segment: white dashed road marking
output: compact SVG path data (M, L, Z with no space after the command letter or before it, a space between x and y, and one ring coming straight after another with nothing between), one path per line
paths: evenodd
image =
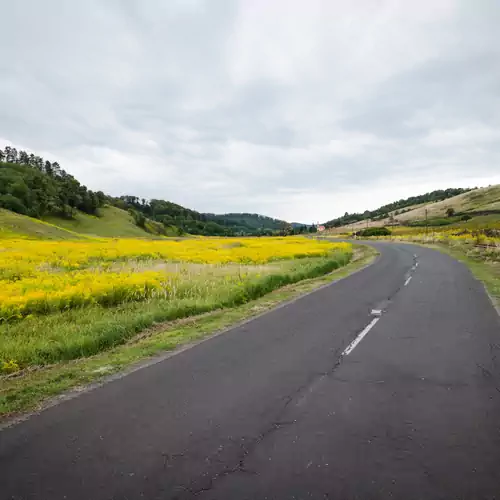
M342 356L346 356L350 354L354 349L369 332L376 324L380 319L382 315L382 309L371 309L371 315L375 316L372 320L357 336L347 347L342 353ZM405 288L409 284L412 278L411 274L406 280L404 284ZM415 262L414 266L412 267L412 271L415 271L416 267L418 267L418 262ZM416 254L414 258L417 258Z
M354 341L350 343L348 347L343 351L342 356L346 356L350 354L354 349L376 324L380 319L380 317L376 317L370 322L360 334L356 337Z

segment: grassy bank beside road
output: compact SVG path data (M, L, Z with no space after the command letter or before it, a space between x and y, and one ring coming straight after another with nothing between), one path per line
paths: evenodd
M66 358L53 363L28 365L23 371L0 377L0 415L6 416L38 407L41 402L66 390L94 382L144 359L211 335L238 322L266 311L284 301L290 300L343 277L368 264L375 258L376 251L368 247L356 246L351 255L333 254L323 258L301 259L282 264L290 265L288 274L276 273L269 281L253 282L250 289L255 296L248 295L244 302L222 309L218 308L204 313L178 319L176 315L169 316L161 302L135 303L126 304L114 310L94 309L88 319L80 318L81 323L71 326L79 318L72 312L37 319L44 322L47 331L54 330L54 334L65 332L67 337L71 338L70 328L74 328L73 333L87 330L91 338L96 325L100 328L120 331L119 341L92 355L71 360ZM26 351L29 358L33 353ZM266 295L256 298L267 291Z
M176 293L149 297L142 301L128 301L113 307L103 307L99 304L71 309L44 315L32 315L23 319L0 324L0 358L4 360L4 371L9 371L9 362L24 368L35 365L40 366L89 356L127 341L130 337L158 322L175 320L215 310L234 307L256 299L282 286L323 275L347 264L351 257L350 251L334 251L325 256L283 261L266 265L252 266L227 265L221 266L206 266L178 265L176 287Z
M352 245L344 243L320 242L303 238L231 239L210 239L155 241L122 239L54 242L46 241L3 240L0 247L0 372L10 373L34 366L40 366L90 356L124 342L133 335L159 321L173 320L242 304L260 297L282 286L325 274L348 263L352 255Z

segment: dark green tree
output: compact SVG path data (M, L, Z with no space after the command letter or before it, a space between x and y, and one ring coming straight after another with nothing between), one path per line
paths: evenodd
M27 152L22 150L23 151L19 151L19 163L25 165L29 165L29 156Z
M13 159L12 149L10 146L6 146L4 149L4 153L5 161L9 163L14 163L14 157Z

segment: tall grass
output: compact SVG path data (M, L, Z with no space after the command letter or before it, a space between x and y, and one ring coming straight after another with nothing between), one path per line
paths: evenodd
M345 265L350 261L352 253L348 251L336 251L326 256L305 258L289 261L283 261L271 264L264 272L243 274L239 280L228 280L222 275L207 288L191 288L191 293L180 294L176 297L155 297L143 302L126 303L114 307L104 308L97 305L39 316L29 317L19 321L0 325L0 359L10 371L12 367L12 360L20 369L34 365L43 365L90 356L128 341L139 332L160 322L175 320L219 309L231 308L258 298L280 287L306 279L318 277Z
M153 241L128 239L109 240L105 239L60 242L15 240L1 241L0 249L0 321L9 322L33 314L37 315L97 304L105 306L115 306L120 303L144 300L163 295L176 298L180 290L190 294L191 283L187 283L183 276L168 271L165 266L174 262L202 266L245 266L272 265L281 261L311 257L324 257L334 250L351 251L350 244L324 242L303 238L245 238L228 240L223 238L199 239L180 241L171 240ZM147 262L148 266L139 269L138 264ZM228 277L237 281L229 272ZM201 284L196 279L194 285Z

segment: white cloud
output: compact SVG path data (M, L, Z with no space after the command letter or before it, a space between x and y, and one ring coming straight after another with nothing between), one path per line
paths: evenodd
M370 209L382 203L437 188L498 182L500 119L500 35L497 28L500 18L500 4L493 0L471 3L460 0L401 2L393 0L309 1L220 0L162 1L115 0L79 2L20 0L13 2L0 0L0 8L6 20L0 33L0 137L55 160L90 187L118 195L126 193L168 199L202 211L252 211L297 221L325 220L348 211Z

